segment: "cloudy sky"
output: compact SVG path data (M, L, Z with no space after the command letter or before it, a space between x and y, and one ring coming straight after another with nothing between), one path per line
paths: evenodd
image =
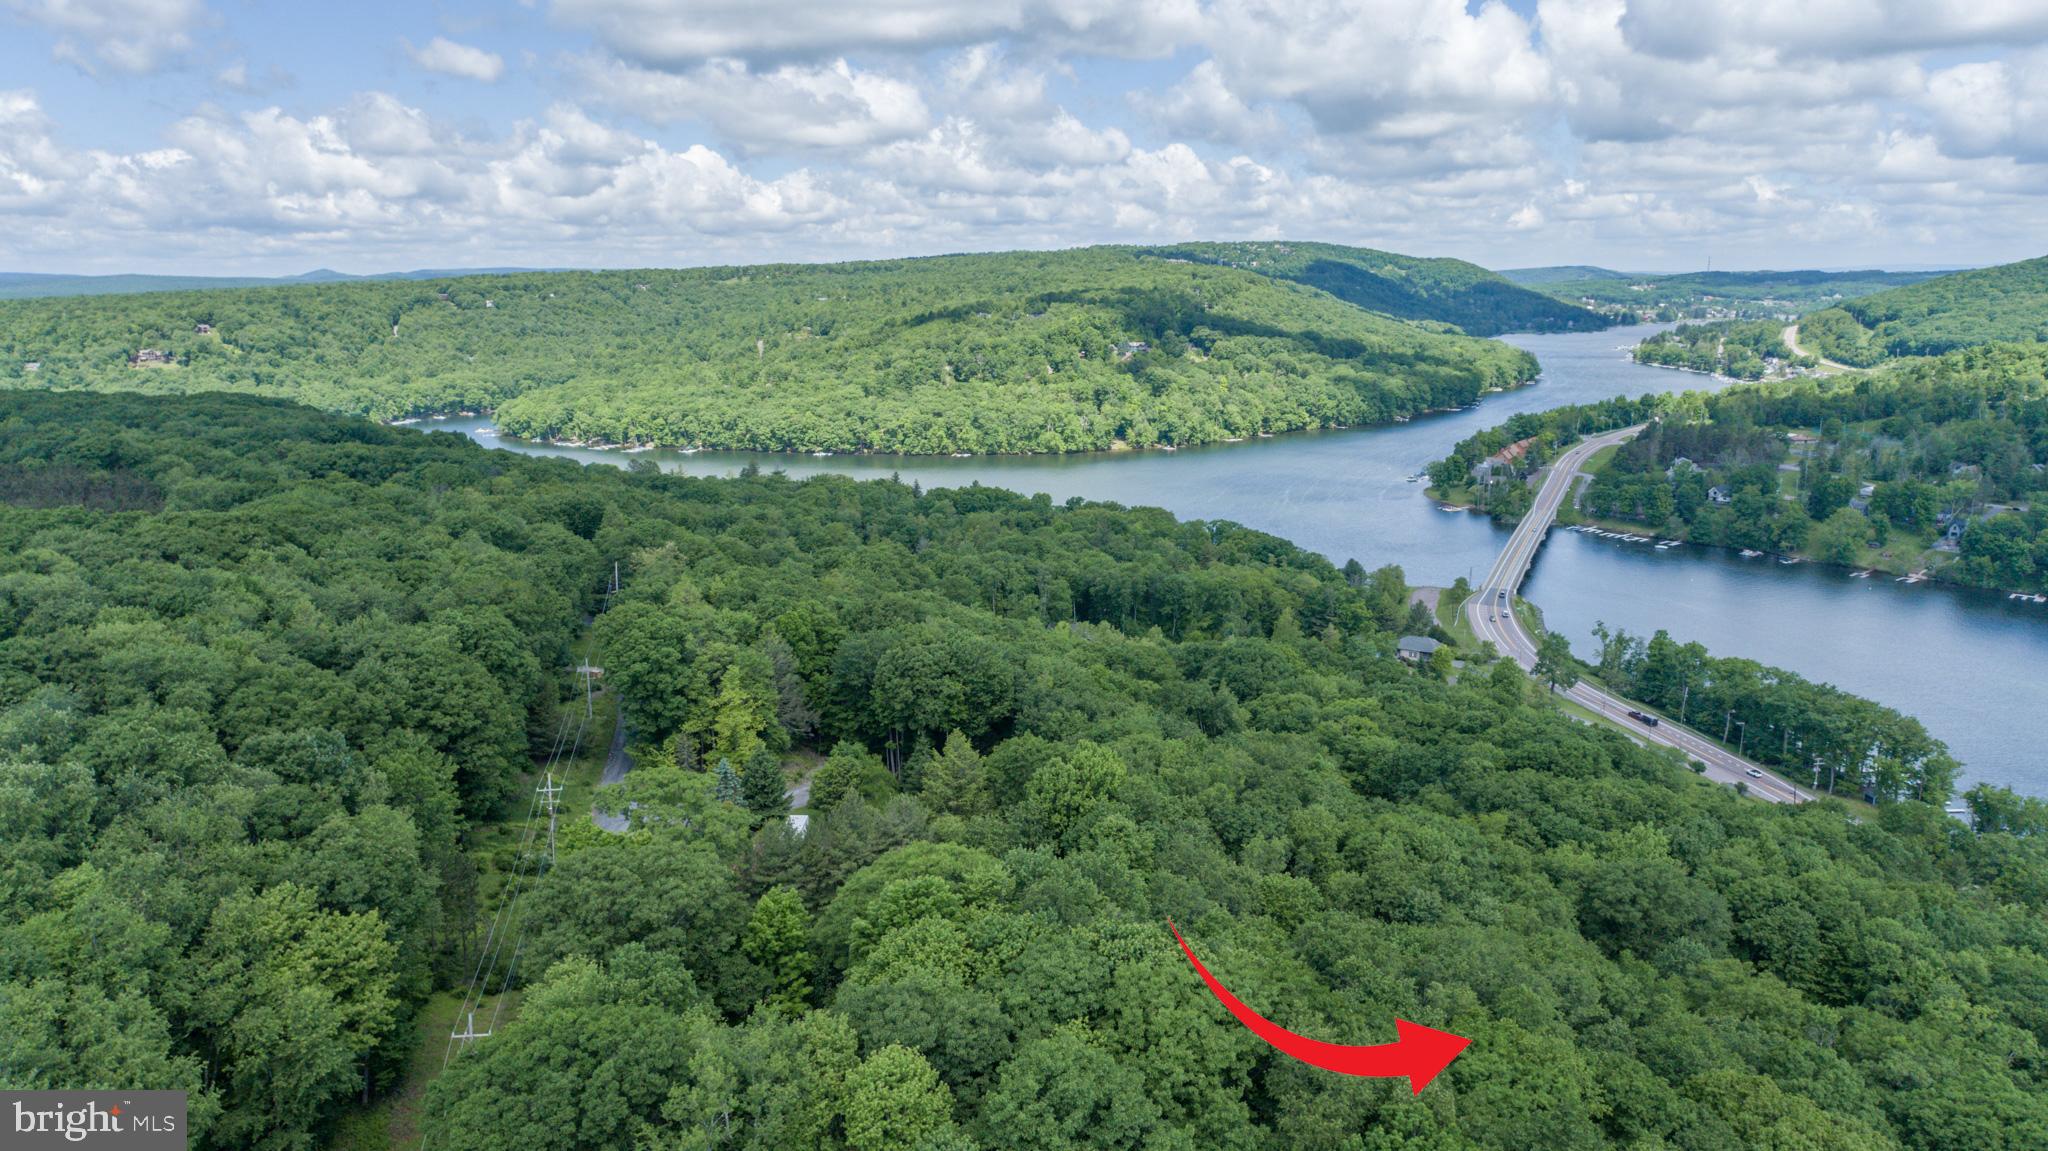
M288 273L323 265L356 272L418 267L679 265L1248 236L1326 239L1507 266L1583 262L1635 269L1970 265L2048 253L2048 0L686 0L290 4L229 0L0 0L0 271Z

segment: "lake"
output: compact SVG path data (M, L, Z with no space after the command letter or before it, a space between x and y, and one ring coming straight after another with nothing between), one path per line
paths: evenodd
M2036 750L2048 741L2048 605L2011 603L2000 595L1929 584L1905 585L1811 564L1789 565L1693 546L1666 551L1556 531L1535 564L1523 591L1584 655L1594 652L1590 631L1596 620L1643 635L1662 627L1681 640L1700 640L1717 656L1741 656L1793 670L1914 714L1965 763L1964 783L1986 780L2034 795L2048 794L2048 770ZM982 483L1033 493L1163 507L1186 519L1230 520L1289 539L1341 563L1400 564L1412 583L1442 585L1485 571L1508 534L1477 514L1443 512L1409 478L1464 437L1519 413L1625 395L1722 386L1710 377L1635 365L1626 350L1661 324L1589 333L1508 336L1505 341L1537 355L1545 371L1534 386L1487 396L1477 409L1435 415L1388 427L1303 433L1197 448L1057 456L948 458L839 455L819 458L748 452L649 452L636 456L499 439L483 419L453 419L420 426L470 435L488 446L618 465L635 458L656 460L664 470L700 475L730 475L750 463L798 477L829 472L874 479L896 474L929 487Z

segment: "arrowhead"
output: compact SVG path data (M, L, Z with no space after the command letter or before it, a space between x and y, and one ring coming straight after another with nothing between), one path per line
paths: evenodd
M1405 1073L1410 1080L1413 1093L1417 1095L1453 1061L1470 1044L1471 1040L1397 1018L1397 1042L1407 1067Z

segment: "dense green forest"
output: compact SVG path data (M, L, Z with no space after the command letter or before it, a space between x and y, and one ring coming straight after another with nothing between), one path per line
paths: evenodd
M1821 356L1854 366L1870 366L1889 358L1936 355L1989 342L2048 340L2048 257L1957 273L1857 299L1802 318L1799 343Z
M864 263L624 272L557 272L0 303L0 386L185 393L222 389L253 392L386 419L416 412L496 407L500 428L523 436L794 451L1051 452L1187 444L1293 429L1369 423L1460 404L1535 376L1534 359L1506 346L1363 311L1312 288L1238 269L1148 258L1131 249L1098 248ZM170 362L132 362L144 348L165 354Z
M1746 380L1759 380L1775 367L1808 362L1796 360L1782 341L1783 324L1769 321L1728 321L1709 324L1680 324L1677 328L1650 336L1638 343L1633 356L1638 363L1720 374Z
M593 630L642 752L617 801L632 830L605 835L568 811L556 861L539 870L519 920L517 1005L435 1079L423 1103L425 1141L438 1148L1191 1149L1593 1148L2008 1149L2048 1144L2048 815L2005 792L1975 794L1976 833L1921 802L1782 808L1746 800L1613 731L1573 722L1508 660L1414 670L1392 656L1411 613L1399 570L1340 569L1260 532L1109 505L830 478L697 479L528 458L244 395L146 399L19 392L0 401L0 1085L186 1088L199 1148L311 1148L362 1099L391 1091L426 992L465 984L506 865L479 835L531 811L530 772L578 699L568 650L617 561L625 585ZM1387 1042L1396 1014L1474 1041L1430 1089L1329 1075L1277 1056L1211 1000L1165 930L1170 916L1235 992L1283 1025L1343 1043ZM827 749L802 836L780 818L781 748Z
M1560 300L1589 306L1600 311L1669 320L1688 318L1776 319L1792 316L1940 276L1940 272L1847 271L1743 271L1636 275L1589 267L1516 269L1502 274L1510 280Z
M1604 327L1610 321L1570 300L1561 300L1521 286L1479 266L1457 259L1412 257L1370 249L1320 243L1279 241L1188 243L1150 251L1164 258L1225 265L1312 286L1365 309L1406 319L1448 322L1473 335L1488 336L1513 331L1589 330Z

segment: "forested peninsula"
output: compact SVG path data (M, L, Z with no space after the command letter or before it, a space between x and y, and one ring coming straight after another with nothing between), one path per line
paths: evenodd
M1653 420L1644 434L1593 464L1594 480L1561 517L1643 529L1661 537L1939 579L2011 592L2048 593L2048 344L1996 343L1890 365L1881 372L1775 380L1706 393L1651 396L1523 414L1464 441L1428 470L1438 491L1459 493L1500 518L1519 518L1530 500L1522 476L1581 435ZM1513 467L1494 467L1483 481L1474 472L1487 457L1525 440Z
M554 1151L702 1148L967 1151L1645 1147L2023 1151L2048 1144L2048 807L1977 792L1973 827L1944 816L1933 793L1865 809L1752 802L1611 729L1574 722L1510 660L1405 665L1394 652L1413 615L1399 569L1341 568L1258 531L1109 505L828 477L704 479L519 456L253 396L148 397L0 394L0 1072L8 1086L101 1083L188 1090L195 1148L385 1146L353 1125L371 1103L422 1087L403 1146ZM575 653L589 642L632 726L637 765L606 805L629 816L618 835L567 809L550 858L517 849L551 745L585 713ZM1171 917L1230 988L1279 1024L1339 1043L1388 1043L1398 1016L1473 1040L1428 1091L1313 1071L1256 1040L1210 997L1165 930ZM436 991L463 990L493 922L523 923L470 1045L414 1022ZM818 761L803 833L783 819L782 785ZM515 868L532 877L516 916L498 920Z
M1412 296L1397 318L1357 307L1317 288L1255 271L1124 247L858 263L612 272L552 272L0 302L0 387L183 394L219 390L251 392L387 420L427 412L492 409L509 435L609 443L810 452L1017 453L1177 446L1308 428L1369 424L1455 406L1536 376L1528 354L1461 333L1450 321L1479 317L1468 289L1437 291L1448 264L1548 309L1563 306L1452 260L1408 272Z

